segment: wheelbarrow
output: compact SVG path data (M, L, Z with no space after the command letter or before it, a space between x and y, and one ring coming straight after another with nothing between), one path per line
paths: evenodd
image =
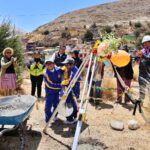
M13 95L15 96L11 96L1 97L0 100L0 126L1 124L0 131L0 137L1 137L6 133L8 134L13 131L17 130L19 133L21 141L22 141L21 146L23 149L23 134L26 128L26 124L30 114L31 114L34 105L36 101L36 98L32 96L28 95ZM6 127L7 125L7 129Z

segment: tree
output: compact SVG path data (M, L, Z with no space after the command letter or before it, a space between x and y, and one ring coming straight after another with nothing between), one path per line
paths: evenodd
M92 41L93 39L93 33L89 30L88 29L84 35L83 40L84 41Z
M17 77L17 81L19 84L22 80L22 76L21 74L23 70L24 61L23 56L23 51L21 41L18 36L17 36L15 32L15 28L12 27L10 22L2 22L2 24L0 26L0 59L2 56L2 52L4 48L9 47L13 48L14 50L14 57L17 57L17 65L18 63L16 70Z
M70 32L68 31L69 32L66 31L64 32L62 32L61 37L65 39L67 39L71 38Z

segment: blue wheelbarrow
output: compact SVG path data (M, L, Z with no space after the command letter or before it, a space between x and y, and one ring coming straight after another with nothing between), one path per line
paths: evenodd
M19 131L20 138L22 138L22 140L24 129L25 131L27 121L33 109L33 107L36 101L36 98L32 96L28 95L13 95L15 96L11 96L1 97L0 100L0 137L4 136L3 135L3 134L8 133L15 130ZM7 125L7 129L6 127Z

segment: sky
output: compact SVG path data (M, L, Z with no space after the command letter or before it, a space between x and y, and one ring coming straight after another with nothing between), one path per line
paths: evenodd
M0 22L5 19L5 20L9 20L14 25L18 28L26 32L30 32L34 30L38 27L53 20L62 15L68 12L80 9L85 8L96 5L104 3L106 3L114 1L115 0L0 0Z

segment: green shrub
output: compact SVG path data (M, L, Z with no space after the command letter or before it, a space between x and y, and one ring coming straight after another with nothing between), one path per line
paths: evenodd
M62 32L61 37L64 38L69 39L71 37L70 32Z
M107 25L108 26L106 26L103 28L104 32L109 33L113 32L112 31L112 27Z
M117 28L119 27L118 24L115 24L114 27Z
M138 29L134 31L134 34L137 39L140 35L141 31Z
M146 34L144 35L150 35L150 31L148 31L144 33Z
M89 30L88 29L84 35L83 40L84 41L92 41L93 39L93 33Z
M96 26L97 28L96 23L93 23L91 26L91 28L96 28Z
M130 20L129 22L129 26L132 26L132 22Z
M47 30L46 30L41 34L45 35L49 35L50 32Z
M137 22L134 24L135 28L139 28L143 26L142 25L140 22Z

